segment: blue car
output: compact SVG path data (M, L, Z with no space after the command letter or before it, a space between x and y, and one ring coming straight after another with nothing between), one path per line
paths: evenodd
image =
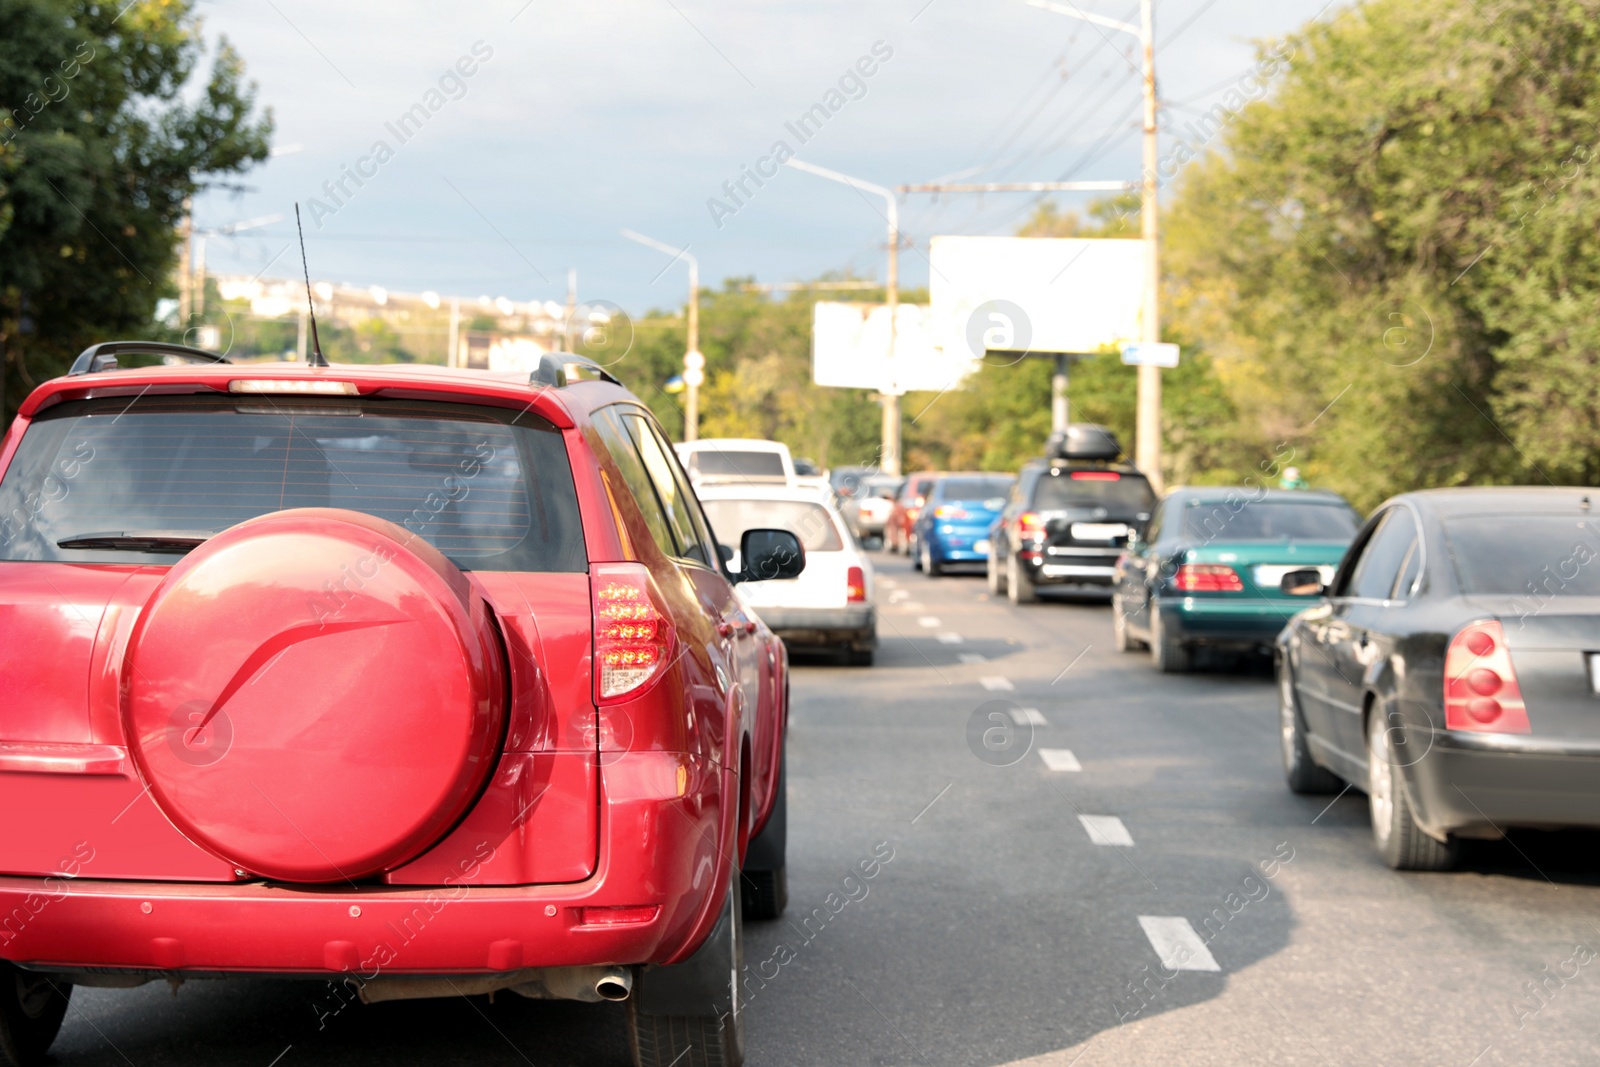
M912 565L932 577L955 565L986 566L990 553L989 530L1003 509L1015 480L1012 475L973 472L969 473L945 473L938 475L912 530Z

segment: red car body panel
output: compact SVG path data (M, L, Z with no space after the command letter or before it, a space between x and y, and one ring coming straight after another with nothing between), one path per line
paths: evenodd
M508 698L493 764L458 820L410 860L389 863L371 877L311 884L244 874L200 840L214 830L195 812L187 835L155 800L147 767L127 733L131 653L146 607L176 567L0 562L0 693L0 811L0 958L41 967L304 974L380 969L389 974L484 973L531 967L678 962L694 952L720 913L733 859L769 816L778 785L787 702L786 662L780 641L741 609L725 576L662 554L588 420L589 411L614 403L638 404L623 388L597 381L550 390L508 377L410 367L309 367L297 364L129 369L58 379L34 390L0 447L2 476L34 416L63 400L190 393L225 395L234 379L350 381L361 396L452 401L536 412L563 432L590 564L633 561L648 567L672 621L676 644L672 664L623 700L596 704L593 677L594 614L589 575L467 571L471 595L480 598L500 640ZM593 909L642 908L620 924Z

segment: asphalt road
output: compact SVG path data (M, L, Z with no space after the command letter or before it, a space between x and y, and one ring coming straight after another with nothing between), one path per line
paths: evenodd
M789 769L791 910L784 921L748 925L750 1063L757 1065L836 1065L1391 1064L1574 1064L1595 1062L1600 994L1600 836L1538 834L1470 848L1462 871L1425 875L1389 872L1372 850L1363 795L1301 799L1284 789L1278 765L1274 687L1263 663L1217 663L1191 676L1158 676L1145 656L1115 653L1106 603L1071 599L1018 608L986 597L981 577L922 578L896 557L880 557L881 638L878 665L864 670L797 658ZM618 1064L628 1062L619 1007L527 1002L513 996L349 1007L318 1025L318 989L290 982L242 981L80 993L54 1053L61 1064Z

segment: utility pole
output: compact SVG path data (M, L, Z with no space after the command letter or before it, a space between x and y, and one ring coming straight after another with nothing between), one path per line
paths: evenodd
M455 368L460 365L459 343L460 339L460 302L459 297L451 297L450 312L446 359L446 367Z
M622 236L673 257L674 262L682 258L688 269L689 291L686 315L687 321L687 334L682 376L685 385L684 442L697 441L699 417L698 390L704 382L705 359L699 348L699 275L697 258L688 252L689 245L679 249L629 229L621 229Z
M577 305L577 268L568 268L568 287L565 320L564 337L564 349L568 352L575 352L574 323Z
M898 198L895 190L850 177L841 173L789 158L784 164L882 197L886 203L886 218L888 230L888 257L886 287L886 301L889 320L888 357L889 379L882 387L882 437L880 467L884 473L893 476L902 475L900 398L903 393L897 377L898 253L900 234L898 219Z
M185 198L183 205L183 217L179 227L179 233L181 242L179 252L179 331L188 330L192 311L192 274L191 255L192 233L192 198Z
M1056 3L1051 0L1024 0L1031 5L1137 37L1142 50L1143 121L1142 236L1146 246L1146 272L1141 334L1144 342L1161 341L1158 203L1158 143L1153 11L1153 0L1141 0L1139 26L1085 12L1073 4ZM1162 491L1161 392L1161 368L1142 364L1138 368L1136 462L1157 492Z

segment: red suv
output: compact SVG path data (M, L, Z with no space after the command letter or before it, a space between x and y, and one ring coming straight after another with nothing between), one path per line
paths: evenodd
M534 998L624 1000L637 1064L722 1065L742 1062L741 915L776 918L786 904L784 758L788 679L784 645L735 596L735 581L799 574L805 555L792 533L754 529L743 534L744 573L734 576L666 439L645 407L593 362L547 355L530 379L431 368L232 364L204 352L148 343L99 344L27 400L0 447L0 992L0 1046L15 1065L41 1063L61 1024L73 985L122 988L160 979L264 973L329 981L332 1003L511 991Z

